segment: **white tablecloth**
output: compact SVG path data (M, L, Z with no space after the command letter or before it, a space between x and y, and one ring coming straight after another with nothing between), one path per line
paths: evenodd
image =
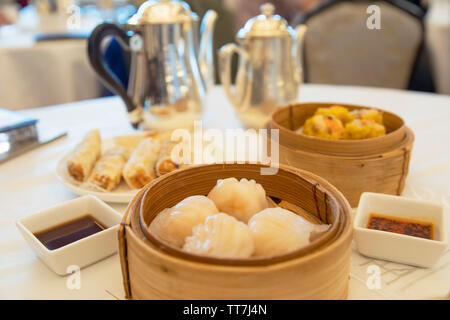
M131 132L122 102L117 98L104 98L59 106L29 110L25 113L41 118L42 124L69 130L69 137L33 151L0 166L0 298L35 299L111 299L124 297L118 254L81 270L81 290L68 290L66 286L67 277L60 277L47 268L35 255L22 238L14 224L16 219L77 197L59 184L55 176L55 169L58 159L72 148L89 128L100 128L104 137ZM396 90L318 85L304 85L300 93L300 101L353 103L378 107L398 113L414 131L416 138L404 195L410 197L439 201L445 205L448 215L450 203L450 96L409 92ZM434 269L423 269L365 258L355 251L353 252L349 293L349 299L448 298L450 286L450 251L449 249ZM207 99L205 115L205 125L221 128L235 128L241 126L221 88L214 88ZM376 263L381 269L382 289L370 290L366 285L367 278L366 267ZM111 205L123 213L125 205Z

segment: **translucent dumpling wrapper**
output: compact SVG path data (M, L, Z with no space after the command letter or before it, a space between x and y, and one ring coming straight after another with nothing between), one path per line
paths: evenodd
M164 242L180 248L182 247L186 238L192 234L192 230L195 226L203 223L209 215L210 216L219 213L219 212L213 201L204 196L190 196L171 208L166 209L159 213L152 222L149 227L149 231Z
M255 214L268 207L268 205L264 188L253 180L248 180L244 178L239 181L235 178L226 178L228 179L218 180L216 186L212 189L208 195L209 199L213 200L220 212L224 212L233 216L240 221L247 223L250 218Z
M270 257L285 254L299 249L309 244L311 233L319 233L327 230L330 225L317 225L308 221L288 210L280 208L268 208L253 216L248 223L249 228L252 234L255 246L254 257Z
M184 251L195 254L220 258L248 258L254 253L254 245L251 233L247 225L239 221L233 217L223 213L220 213L212 216L209 216L203 224L194 227L192 236L186 238L185 244L183 248Z

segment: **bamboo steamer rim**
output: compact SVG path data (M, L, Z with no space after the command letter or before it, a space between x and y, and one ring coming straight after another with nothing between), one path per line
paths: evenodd
M407 129L404 120L399 116L393 113L380 108L350 104L329 102L317 103L312 102L308 103L297 103L278 108L273 112L266 127L269 129L278 129L280 132L280 144L283 144L290 148L329 155L342 156L365 156L383 153L396 148L398 144L405 139ZM308 108L315 111L310 114L311 117L317 109L330 107L335 105L341 106L351 110L365 110L374 109L383 113L384 120L387 115L391 122L395 122L395 128L383 136L368 139L348 140L334 140L315 137L294 132L301 126L294 127L294 118L296 108ZM289 128L281 124L281 115L287 112L289 115Z
M312 248L316 248L322 245L332 234L332 232L336 231L339 220L339 216L337 217L337 221L325 232L319 237L306 246L287 254L280 255L275 257L267 258L234 259L227 259L203 256L187 253L160 240L149 232L145 222L143 206L140 206L139 223L139 227L147 239L154 245L164 251L172 255L176 255L188 260L193 260L211 264L226 265L258 265L271 264L276 262L290 259L292 257L302 255ZM150 189L150 186L144 193L141 202L143 200ZM334 200L331 196L330 198Z
M406 150L410 150L414 141L415 137L413 131L409 127L405 126L405 136L401 143L394 148L386 151L382 153L369 154L361 155L352 155L354 156L346 155L324 154L303 149L289 149L293 152L310 156L311 157L323 158L336 159L336 161L363 161L367 163L379 161L380 158L384 158L384 159L397 156L399 153L404 154Z
M119 236L122 240L125 247L121 247L121 257L123 280L126 290L128 290L128 296L131 296L129 284L129 274L126 247L127 236L131 237L134 244L138 245L141 254L151 256L179 267L186 267L202 271L229 272L239 274L253 274L256 270L259 272L270 272L288 267L292 265L303 265L314 259L332 252L342 245L342 242L351 241L353 232L351 221L346 221L339 237L328 245L320 248L307 255L269 265L253 266L236 266L228 265L206 264L201 262L183 259L169 254L160 250L149 242L143 235L139 236L136 232L135 228L132 224L131 219L133 213L131 209L135 203L139 205L139 199L143 196L144 188L143 191L137 194L134 199L130 204L122 220ZM348 218L351 219L350 215Z
M329 229L316 239L306 246L287 254L266 258L236 259L225 259L209 257L191 254L166 244L151 234L148 230L144 215L143 204L146 196L154 186L165 181L175 175L195 170L200 170L207 166L213 166L222 167L225 165L199 165L170 173L150 183L137 195L133 201L137 207L134 211L130 209L130 213L131 217L130 221L131 229L136 233L141 235L140 240L144 242L146 246L154 249L163 254L182 260L208 265L235 267L266 266L277 264L303 257L309 256L314 252L338 240L342 235L344 229L350 225L351 218L350 214L351 208L344 196L335 188L325 180L311 173L288 166L281 165L279 170L283 170L300 178L309 183L315 182L317 187L322 187L322 191L327 195L329 200L335 203L337 210L334 221ZM259 169L262 165L254 165Z

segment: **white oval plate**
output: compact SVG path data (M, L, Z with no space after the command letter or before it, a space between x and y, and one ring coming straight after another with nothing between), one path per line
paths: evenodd
M71 177L68 173L66 163L68 159L73 152L71 151L59 160L56 169L56 174L59 181L70 190L76 194L81 196L86 195L93 195L106 202L119 203L126 203L130 202L139 190L132 190L126 183L123 179L117 187L113 191L109 192L98 191L88 188L82 186ZM112 144L112 139L106 139L102 140L103 146Z

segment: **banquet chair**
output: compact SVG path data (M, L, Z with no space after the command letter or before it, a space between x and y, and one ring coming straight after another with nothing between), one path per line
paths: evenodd
M415 87L418 80L428 79L432 82L427 67L422 67L428 63L423 55L424 29L422 21L424 13L421 8L404 0L395 0L391 1L383 0L374 1L358 0L332 0L326 2L305 16L301 22L309 26L305 38L303 55L304 63L304 77L306 82L342 85L355 85L404 89L420 89ZM369 5L377 5L380 9L380 29L369 29L367 21L372 14L367 12ZM422 86L424 91L433 91L428 83Z

